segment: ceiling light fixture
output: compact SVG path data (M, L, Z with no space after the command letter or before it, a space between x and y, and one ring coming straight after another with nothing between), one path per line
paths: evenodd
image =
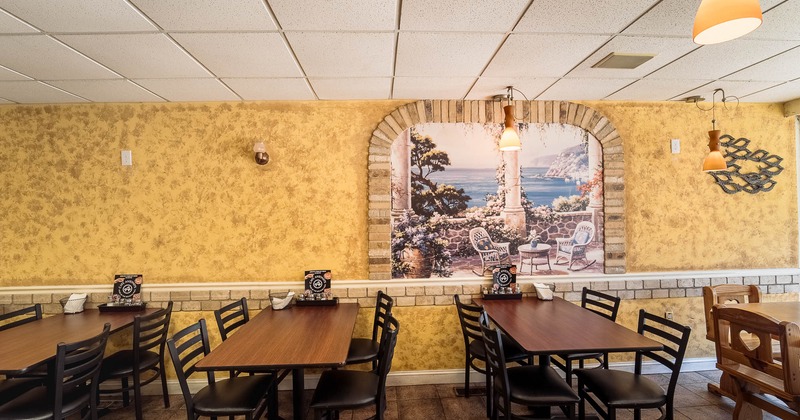
M513 100L513 92L515 89L511 86L507 86L507 93L508 105L504 106L503 108L505 116L505 127L500 139L499 146L499 150L504 151L516 151L521 150L521 141L515 126L515 121L513 107L511 103Z
M702 0L695 17L693 32L693 42L702 45L715 44L731 40L747 34L753 31L761 25L763 18L760 5L758 0Z
M722 98L721 100L724 106L730 98L735 98L738 104L738 98L734 97L729 97L725 95L724 90L720 89L715 89L712 95L712 106L710 110L712 111L712 130L708 132L709 137L709 141L708 145L709 149L709 153L703 162L703 171L706 172L727 170L728 166L726 161L720 150L719 141L721 130L716 129L715 125L716 121L715 112L715 97L718 92L722 92ZM698 103L695 103L698 108L708 111L708 109L701 108Z

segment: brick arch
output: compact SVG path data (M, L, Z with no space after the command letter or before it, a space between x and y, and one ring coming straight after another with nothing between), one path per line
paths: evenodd
M391 279L391 252L390 245L391 223L391 180L390 145L406 129L420 123L464 123L499 124L504 122L503 103L491 101L435 100L422 100L401 106L385 117L374 131L370 142L368 171L369 197L369 279ZM612 123L600 113L584 105L563 101L513 101L514 110L518 122L531 123L557 123L573 125L586 130L598 139L602 148L604 175L604 234L605 274L620 274L626 271L624 208L624 181L623 142Z

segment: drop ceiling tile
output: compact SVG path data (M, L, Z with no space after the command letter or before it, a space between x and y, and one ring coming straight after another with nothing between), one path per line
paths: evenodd
M569 73L566 77L575 78L640 78L669 63L681 56L698 47L691 40L684 38L666 38L617 36L603 46ZM654 57L635 69L619 69L591 68L598 62L613 52L635 54L656 54Z
M389 99L392 79L388 78L312 78L309 80L319 99L326 100L351 100L380 99Z
M277 78L273 79L257 78L227 78L222 80L240 96L245 100L314 100L315 98L312 92L303 78Z
M528 0L497 0L493 1L481 0L468 2L449 0L403 0L400 24L400 30L427 31L463 31L486 32L507 32L511 30L529 2Z
M445 77L441 78L433 77L395 77L394 81L393 98L396 99L461 99L468 91L475 78L467 77Z
M591 35L521 34L511 34L487 68L483 75L490 77L561 77L582 61L590 54L608 40L608 36Z
M265 33L180 33L172 34L175 40L218 77L302 77L300 70L282 38L278 33Z
M0 34L30 33L35 33L39 32L37 29L31 26L10 14L1 9L0 10Z
M95 79L118 78L119 76L100 65L78 53L47 35L27 35L23 36L0 36L0 64L10 69L36 79L61 79Z
M171 31L264 31L277 29L262 0L239 0L235 1L225 0L133 0L134 4L164 30Z
M40 82L36 81L0 81L0 97L4 98L11 101L21 103L71 103L86 102L85 100L76 96L69 94Z
M361 31L390 31L396 29L397 0L353 0L345 1L293 0L269 0L270 5L280 26L285 30Z
M683 93L709 83L713 80L693 79L670 80L660 79L642 79L605 98L607 100L651 101L665 101L677 96L686 97Z
M796 65L800 62L800 47L798 47L744 69L725 77L724 80L748 80L777 81L782 82L800 77L800 66Z
M700 3L698 0L663 0L622 32L627 35L661 35L691 38L694 22L694 18ZM784 0L760 0L762 10L767 10Z
M85 54L128 78L181 78L204 77L211 76L201 66L176 44L166 36L162 34L116 34L114 35L61 35L57 37L62 41Z
M716 79L724 76L797 46L800 42L794 41L766 41L745 39L741 38L724 43L704 46L693 51L685 56L646 77L665 79L678 79L687 78L694 79L701 78Z
M124 0L61 0L57 1L45 0L0 0L0 7L44 31L49 32L112 32L153 31L157 29L144 17Z
M396 76L430 76L434 77L451 76L470 76L477 77L502 41L504 35L500 34L450 33L416 33L400 33L399 37L396 70Z
M800 1L795 0L791 0L777 6L764 13L762 25L754 31L746 36L746 38L759 39L800 40L800 26L797 19L800 14ZM764 3L762 0L762 9L764 9Z
M30 78L12 70L6 68L0 65L0 80L30 80Z
M70 81L48 81L47 83L94 102L162 102L164 100L129 81L125 80L72 80Z
M736 97L740 98L771 87L775 86L778 82L758 81L742 81L718 80L701 87L692 90L681 95L681 97L694 96L699 96L704 97L709 101L711 101L714 90L719 88L723 90L727 96ZM717 95L718 101L721 97L720 94Z
M589 6L582 1L546 0L535 0L514 31L516 32L559 33L610 34L617 33L632 22L654 4L658 0L605 0L601 2L596 2Z
M743 102L763 102L782 103L798 99L800 99L800 79L797 79L753 94L740 99Z
M212 78L188 78L184 79L136 79L132 81L162 97L172 102L209 101L239 101L237 96L216 79Z
M286 34L290 44L307 76L314 77L387 77L392 75L394 42L395 35L391 33L350 33L328 32L296 32Z
M498 78L480 77L465 99L476 100L492 99L496 95L502 95L507 93L507 86L512 86L523 94L515 91L513 96L515 100L521 100L526 97L531 100L533 99L558 80L557 78Z
M561 79L536 98L536 100L600 100L629 84L633 83L637 79Z

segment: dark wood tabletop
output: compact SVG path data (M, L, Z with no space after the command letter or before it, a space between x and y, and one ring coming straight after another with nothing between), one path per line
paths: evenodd
M196 364L198 370L226 370L261 371L285 369L291 369L293 381L293 416L297 419L304 418L304 369L310 367L329 367L344 366L358 313L358 305L353 303L341 303L334 306L296 307L280 310L264 309ZM277 418L276 410L271 410L270 419Z
M592 352L623 352L639 350L658 350L663 348L662 344L579 306L556 297L551 301L544 301L534 298L524 298L520 300L490 300L476 299L476 303L481 304L495 324L529 353L541 355Z
M21 374L55 357L57 343L67 343L86 339L101 333L106 322L111 324L111 333L115 332L132 325L135 316L148 314L156 311L160 308L148 308L143 311L129 312L101 312L95 309L88 309L76 314L59 314L28 323L0 332L0 374Z

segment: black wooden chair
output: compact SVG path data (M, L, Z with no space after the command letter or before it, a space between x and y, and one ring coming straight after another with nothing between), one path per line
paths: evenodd
M581 306L586 309L615 322L621 301L619 297L587 289L585 286L582 290ZM601 368L608 369L608 352L603 353L587 353L563 354L553 355L557 357L550 358L552 363L564 371L567 383L572 384L572 378L573 362L577 360L579 364L578 368L584 368L585 361L594 359L599 363Z
M486 363L486 355L479 320L483 310L481 306L462 303L458 295L454 295L454 300L457 310L460 322L465 348L465 366L464 377L465 397L470 397L470 372L472 368L476 371L485 375L487 393L490 388L491 377L483 367L476 365L475 361L480 361ZM506 356L506 360L510 362L517 362L521 364L530 363L530 356L517 344L506 336L502 335L503 344Z
M385 389L387 376L390 370L400 324L391 315L387 315L384 324L376 369L372 371L332 370L323 372L311 400L310 407L314 409L315 419L321 419L323 413L336 412L336 416L326 418L338 418L338 411L348 409L354 409L375 404L376 413L374 419L383 420L386 407Z
M205 319L178 332L171 338L167 340L167 346L173 363L184 399L188 419L195 419L201 416L213 417L230 416L244 416L248 420L260 419L267 408L267 395L274 379L274 375L259 375L236 377L215 381L214 371L207 371L208 385L199 391L193 396L186 378L197 371L195 364L211 351Z
M516 417L512 412L512 403L520 404L532 407L546 407L559 406L568 418L574 418L575 412L575 404L579 402L579 397L551 366L545 365L534 365L520 366L507 368L502 335L499 330L488 327L488 316L483 312L480 321L480 325L488 366L493 378L491 392L486 397L492 401L491 419L497 420L500 412L505 419L511 419Z
M0 406L0 418L21 420L30 419L62 419L79 413L82 419L97 419L97 401L96 394L99 381L100 369L111 325L107 324L100 334L85 340L67 344L61 343L57 345L53 374L44 386L35 387Z
M154 381L160 377L164 402L164 406L168 408L170 403L166 380L166 373L164 369L165 345L172 312L173 302L169 301L167 307L145 316L140 315L134 316L133 331L133 344L131 349L121 350L107 357L103 362L101 370L101 382L118 379L122 383L119 388L99 390L101 394L110 394L123 393L123 406L128 406L130 399L130 390L134 392L134 401L136 420L142 420L142 408L141 387ZM142 373L150 373L143 380Z
M221 338L223 341L227 340L228 336L235 330L248 322L250 318L248 310L247 301L245 297L239 300L222 307L214 312L215 317ZM241 372L232 369L229 373L231 377L238 376Z
M385 329L386 321L391 314L393 303L393 298L381 291L377 291L376 304L373 325L372 338L352 338L348 352L346 364L357 364L371 362L373 370L376 369L380 346L378 340L382 335L383 330Z
M0 331L6 330L24 324L42 319L42 311L41 304L35 304L35 305L21 309L9 312L0 316Z
M640 310L638 327L637 331L642 335L649 336L664 344L663 351L637 351L635 357L635 369L634 373L608 369L576 369L575 374L578 378L578 389L581 400L578 417L585 418L585 402L588 401L601 417L608 419L616 419L616 409L634 409L634 418L640 419L642 409L657 408L662 414L662 418L673 419L673 402L675 389L690 335L691 328ZM670 370L670 379L666 391L656 382L642 375L642 364L645 357L657 361ZM601 402L606 408L601 407Z

